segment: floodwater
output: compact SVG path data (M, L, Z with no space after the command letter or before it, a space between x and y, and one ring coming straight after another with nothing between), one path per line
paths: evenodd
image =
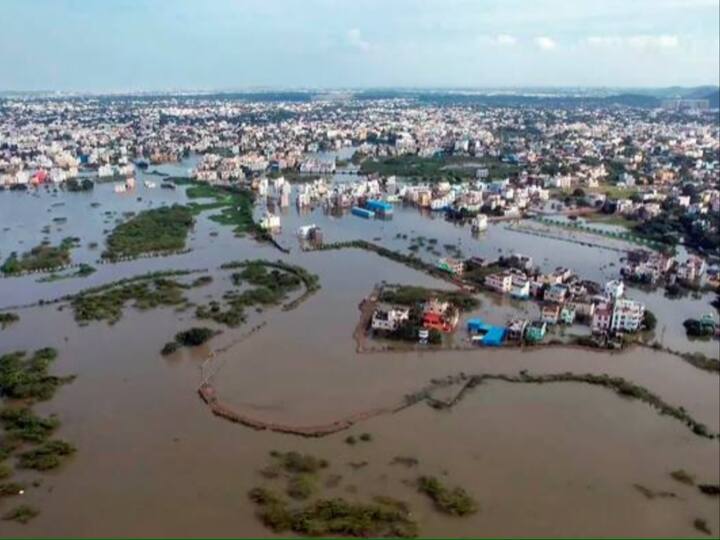
M231 343L261 320L268 323L260 331L216 357L214 382L222 400L261 419L306 425L321 423L361 410L393 404L437 377L458 373L577 372L617 374L650 389L716 431L720 429L720 379L671 355L642 349L614 355L559 348L528 351L496 350L356 354L352 334L358 315L358 303L380 280L446 288L448 284L361 250L301 252L293 235L299 224L317 222L328 240L381 237L391 248L399 231L439 238L439 245L461 238L466 255L520 250L551 266L564 265L599 273L617 255L543 241L493 226L482 240L474 240L467 230L405 210L390 222L365 221L349 216L335 221L321 212L299 216L293 207L283 219L290 256L248 239L234 238L230 230L201 217L191 237L191 253L101 266L88 278L37 284L38 275L0 280L0 306L28 303L151 270L206 267L216 279L211 285L189 291L191 301L205 302L228 286L227 274L216 269L223 262L245 258L285 259L318 274L323 288L293 311L272 310L254 315L245 327L225 330L207 346L162 358L158 350L177 332L195 324L191 311L176 313L172 308L141 312L130 308L114 327L98 322L79 328L68 309L59 310L57 305L18 310L22 321L0 332L0 352L54 346L61 351L55 371L79 376L37 411L57 414L62 423L58 436L74 443L79 450L62 469L48 474L16 473L17 480L43 479L39 488L29 488L22 501L40 508L41 514L26 526L0 521L0 534L42 536L270 536L257 519L245 493L266 482L257 471L267 464L268 451L297 449L330 459L330 473L343 476L338 486L324 493L365 501L373 495L391 495L410 503L423 535L440 536L561 535L700 536L691 523L703 517L715 535L720 529L720 502L672 479L668 472L683 468L705 484L720 482L719 443L695 436L679 421L659 415L647 405L619 397L608 390L577 383L526 385L491 382L475 388L451 411L436 411L423 404L359 424L349 431L316 440L251 430L215 417L197 396L201 363L211 349ZM65 206L53 210L69 218L58 238L70 235L102 239L93 212L144 205L185 200L182 191L147 190L141 202L97 188L102 206L91 210L86 194L59 194ZM433 474L474 494L481 512L465 519L442 516L409 484L422 474ZM45 221L14 213L11 230L34 229L24 241L27 248L36 244ZM676 493L676 498L647 499L633 485ZM0 193L0 225L16 203L8 201L18 193ZM371 433L374 441L350 446L343 442L347 434ZM396 455L418 458L417 468L389 464ZM38 198L23 194L45 211L52 201L44 193ZM487 298L480 309L490 321L497 306ZM0 250L7 254L6 242L13 234L1 237ZM369 462L357 470L347 463Z

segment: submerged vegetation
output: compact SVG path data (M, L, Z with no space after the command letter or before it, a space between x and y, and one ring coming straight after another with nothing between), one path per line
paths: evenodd
M670 405L660 397L644 387L637 385L621 377L614 377L609 375L579 374L568 372L556 374L530 374L523 369L518 375L496 374L486 374L473 375L461 374L433 380L429 386L405 397L406 404L410 405L421 402L425 402L437 409L446 409L454 407L469 391L487 381L499 381L511 383L534 384L569 382L584 383L603 387L614 390L620 396L641 401L651 406L661 414L675 418L685 424L694 434L705 438L714 439L720 436L709 430L707 426L694 419L684 408ZM462 389L449 401L440 400L433 397L433 390L462 383Z
M4 514L2 519L8 521L15 521L22 524L26 524L40 513L38 510L28 505L21 505L9 511Z
M35 415L30 408L7 408L0 411L0 423L3 427L7 436L28 442L37 443L44 442L60 424L59 420L55 417L43 418Z
M106 321L110 324L117 322L122 316L123 309L127 302L134 301L133 306L141 310L151 309L163 306L176 306L186 303L183 291L190 288L203 285L205 281L196 280L190 284L184 284L166 277L149 275L138 279L129 280L116 286L106 287L84 291L73 297L70 302L74 313L75 320L79 322L100 321Z
M29 359L24 351L11 352L0 356L0 396L15 399L47 400L51 398L59 386L71 381L73 377L59 377L51 375L48 372L50 366L57 356L57 350L50 348L38 349Z
M231 276L234 286L250 285L254 287L240 291L231 290L224 294L225 308L217 301L196 307L196 316L201 319L208 319L230 327L238 326L246 321L245 310L251 307L275 306L285 301L290 293L304 286L306 291L299 297L282 306L284 310L292 309L320 288L318 277L301 267L287 264L280 261L272 262L260 260L225 263L221 268L225 270L240 269L240 272L234 272Z
M32 469L42 471L54 469L61 465L65 458L76 451L75 447L69 443L61 440L51 440L43 443L37 447L22 453L19 456L19 465L21 468Z
M14 455L17 459L16 466L22 469L31 469L39 471L54 469L61 465L68 456L75 452L75 447L65 441L49 439L61 424L54 415L43 417L36 415L31 407L35 401L51 399L59 385L72 381L73 377L59 377L48 374L50 366L57 356L57 350L50 348L38 349L30 358L23 350L0 355L0 396L7 405L0 410L0 424L2 431L0 438L0 480L6 479L13 474L11 467L2 462ZM37 515L38 511L24 504L3 515L3 519L25 523ZM23 493L24 485L16 482L0 483L0 498L15 496Z
M186 238L194 223L193 212L187 207L179 205L157 208L143 211L116 227L109 236L107 240L107 248L102 256L110 260L117 260L124 257L135 257L142 254L154 252L177 251L184 249Z
M463 489L459 487L449 488L443 485L437 478L430 476L423 476L418 479L418 488L420 492L425 494L432 499L435 505L441 512L457 516L466 516L477 512L478 508L476 501Z
M16 252L12 252L0 267L0 271L5 274L16 274L35 271L51 270L68 265L71 261L70 250L78 245L80 239L73 237L67 237L57 246L52 246L47 243L43 243L33 248L29 251L19 256Z
M5 329L6 327L19 321L20 319L19 315L13 312L7 312L5 313L0 313L0 329Z

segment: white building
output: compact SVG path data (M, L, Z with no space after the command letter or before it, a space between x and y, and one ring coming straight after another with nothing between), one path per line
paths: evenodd
M504 294L509 293L512 289L512 274L504 272L500 273L491 274L485 277L484 282L485 286L491 289Z
M638 302L627 299L618 299L614 305L611 326L611 330L616 332L621 331L633 332L639 330L643 321L645 310L645 306Z
M406 307L399 307L377 307L373 314L371 325L373 330L394 331L404 322L408 320L410 309Z
M616 299L622 297L624 293L624 284L622 280L612 280L607 282L604 288L606 294L613 299Z

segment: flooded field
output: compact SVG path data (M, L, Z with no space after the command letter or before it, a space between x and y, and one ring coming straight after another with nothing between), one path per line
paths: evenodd
M112 327L102 321L79 327L70 309L57 304L18 309L21 320L0 332L0 353L51 346L58 348L57 374L77 374L76 380L36 408L42 414L56 413L63 423L57 435L75 444L79 451L59 470L44 474L17 472L15 480L43 480L21 497L42 512L26 526L0 521L1 534L40 536L272 536L255 515L247 490L267 482L259 473L271 450L299 450L330 460L328 474L342 477L321 492L357 501L384 494L408 502L424 536L560 535L700 536L692 521L703 518L715 535L720 529L720 501L673 479L669 472L684 469L700 483L720 483L718 441L695 436L685 425L641 402L620 397L608 389L578 383L522 384L487 382L472 390L451 410L437 411L423 403L355 425L350 430L319 439L306 439L251 429L215 417L197 395L202 366L211 351L229 347L212 358L213 383L224 402L267 421L306 425L328 422L357 411L394 404L437 378L460 373L588 373L620 376L683 408L714 432L720 431L720 380L673 355L640 348L617 354L560 348L356 354L352 333L358 319L358 303L381 281L447 288L449 284L362 250L302 252L294 231L302 224L317 223L328 242L362 238L398 250L407 250L410 238L420 235L460 247L464 255L494 258L503 253L524 252L545 270L566 265L591 280L616 278L621 254L515 232L498 223L478 238L437 215L422 215L414 209L398 207L391 222L332 216L319 209L303 214L292 207L282 214L281 244L292 250L287 256L269 245L234 236L232 230L200 216L188 242L189 253L100 265L92 276L40 284L40 274L0 280L0 307L29 304L149 271L204 268L215 279L210 285L187 291L188 299L198 304L222 294L231 282L221 263L249 259L284 260L318 275L322 288L291 311L275 307L248 313L246 324L234 329L202 322L223 332L206 345L162 357L159 350L175 333L198 324L191 310L126 308L123 318ZM133 195L113 193L111 184L97 185L93 193L0 193L0 256L28 249L47 237L54 243L66 236L80 236L81 247L72 251L73 261L95 263L103 247L104 234L123 213L186 200L183 190L145 189L141 183ZM717 354L717 342L688 342L681 325L684 318L709 311L711 296L673 300L632 289L628 295L646 303L657 315L661 343L673 349ZM441 515L413 484L419 475L433 475L469 491L479 503L479 513L463 518ZM517 310L536 310L533 304L515 306L484 295L477 313L498 324ZM372 442L348 446L346 436L372 433ZM417 459L415 467L391 463L398 455ZM672 492L676 496L649 498L637 486L656 492ZM267 324L243 341L235 342L261 322Z

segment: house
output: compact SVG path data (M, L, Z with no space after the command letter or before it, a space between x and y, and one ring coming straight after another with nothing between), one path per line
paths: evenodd
M560 313L560 322L564 324L570 325L574 323L576 317L576 313L574 308L571 305L567 304L561 308Z
M543 340L545 336L547 328L547 323L540 321L533 321L527 325L525 333L525 340L531 343L535 343L539 342Z
M513 341L520 341L522 340L529 322L525 319L514 319L508 322L506 335L508 340Z
M645 308L643 304L629 299L618 299L614 305L610 329L614 332L621 332L623 331L634 332L640 329L644 318Z
M512 276L511 295L515 298L521 299L525 299L529 298L530 294L530 281L523 276L514 275Z
M676 272L678 279L688 282L693 282L701 279L706 271L706 263L702 258L691 254L686 261L678 264Z
M612 306L608 302L604 302L597 305L592 316L591 327L593 333L598 334L606 333L610 328L613 312Z
M470 319L467 323L468 332L471 334L471 340L473 343L480 344L487 346L500 346L504 340L506 331L505 328L488 324L479 319Z
M595 304L588 299L575 299L564 304L568 307L571 308L575 311L575 318L578 319L591 320L595 310Z
M280 217L269 212L265 212L265 213L259 224L262 229L267 230L274 230L280 228Z
M404 322L408 321L410 310L408 307L393 306L394 307L380 306L374 310L371 325L373 330L389 331L391 332L397 330Z
M548 324L557 324L559 318L560 310L560 306L556 304L546 304L541 307L541 320Z
M459 261L449 257L445 257L438 260L436 265L438 268L454 275L461 275L464 271L464 265L463 261Z
M549 288L545 291L544 300L548 302L551 302L559 304L564 302L568 291L568 289L565 285L559 284L554 284Z
M610 298L615 299L622 297L624 293L624 284L622 280L612 280L607 282L604 288L605 294L609 296Z
M436 298L432 298L424 304L423 311L423 327L427 329L435 329L444 332L452 332L458 323L459 315L457 309L448 302L441 301Z
M485 286L492 290L505 294L510 292L512 289L512 275L508 272L502 272L491 274L485 277L484 282Z

